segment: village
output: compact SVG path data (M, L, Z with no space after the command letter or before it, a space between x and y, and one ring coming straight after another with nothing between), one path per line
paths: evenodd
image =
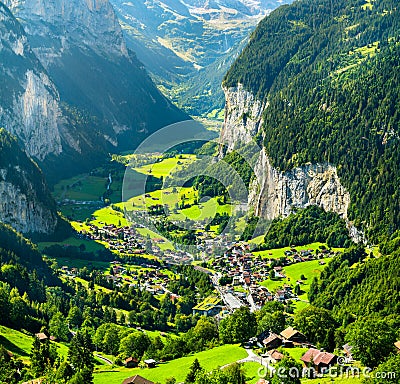
M207 258L200 266L198 261L194 267L210 276L215 289L218 300L206 298L193 309L194 313L207 316L223 316L234 311L242 306L248 306L252 312L259 310L266 302L273 301L288 303L299 300L299 295L303 281L286 281L284 267L300 263L318 260L318 264L322 266L326 263L325 259L333 257L336 253L325 248L317 251L310 249L298 249L294 247L284 252L280 258L255 256L252 252L253 245L246 242L232 242L223 237L216 238L213 245L213 239L205 238L203 233L201 243L197 246ZM129 266L125 265L125 260L140 260L139 265L142 269L140 276L142 287L153 294L159 295L170 293L167 287L170 277L165 271L169 265L192 264L197 257L186 251L180 250L160 249L160 245L167 241L163 238L152 238L141 235L136 228L141 225L119 226L112 224L104 224L100 227L89 221L88 229L79 233L78 238L100 242L106 245L119 259L112 262L110 270L105 272L107 281L118 287L125 283L135 287L139 282L139 276L135 273L130 273ZM271 290L261 284L269 279L282 282L279 289ZM77 269L64 266L62 272L73 277L79 273ZM220 255L212 255L213 247L225 248L225 252ZM156 260L160 261L155 263L149 260Z

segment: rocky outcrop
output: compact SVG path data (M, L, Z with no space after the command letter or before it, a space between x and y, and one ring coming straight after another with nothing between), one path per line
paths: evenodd
M264 148L255 167L255 172L260 185L255 181L250 189L251 192L249 196L250 202L255 209L256 214L267 219L271 219L288 216L292 212L294 208L303 208L309 205L317 205L321 207L326 211L332 211L338 213L342 218L347 219L347 213L350 202L350 193L342 186L335 167L329 164L311 164L296 168L284 173L272 167Z
M238 87L226 88L224 89L225 97L225 118L223 128L221 132L220 141L226 146L225 151L229 152L246 144L252 141L252 140L259 131L262 125L262 115L266 107L266 103L263 103L255 98L251 93L244 89L243 84L238 84Z
M49 155L60 155L62 148L59 127L62 122L62 116L59 96L56 88L33 53L28 43L27 38L22 28L6 7L0 3L0 53L2 57L2 62L0 66L0 75L3 84L0 90L0 127L4 126L24 143L28 154L40 160L44 160Z
M350 203L350 193L342 186L335 166L328 164L311 164L296 168L286 172L281 172L272 166L264 147L260 152L254 169L257 179L252 182L249 191L249 203L255 210L256 215L270 220L279 217L286 217L296 208L304 208L310 205L317 205L328 211L337 212L342 218L347 219L347 214ZM220 138L221 146L221 154L241 147L251 142L260 131L263 123L263 116L269 105L256 99L250 92L244 89L239 83L237 87L225 88L226 103L225 122Z
M77 44L81 47L85 47L110 58L116 59L121 56L128 57L128 53L122 31L113 9L108 0L54 0L50 1L36 0L5 0L4 2L20 20L32 43L33 49L46 68L67 50Z
M11 183L6 182L0 177L0 221L10 225L19 232L27 234L52 234L55 230L57 226L57 215L46 207L39 203L31 196L32 190L25 194L17 187ZM5 169L0 169L0 173L4 173Z
M15 138L13 137L3 129L0 129L0 221L10 225L18 231L27 234L51 234L56 230L59 220L55 203L48 189L43 176L37 165L20 149Z
M189 118L161 94L133 53L127 49L120 25L109 0L4 0L12 12L0 2L0 50L2 58L0 65L0 76L5 83L0 89L0 125L17 135L29 155L34 157L51 180L87 170L103 159L110 152L134 148L140 141L159 128ZM59 172L61 163L63 172Z

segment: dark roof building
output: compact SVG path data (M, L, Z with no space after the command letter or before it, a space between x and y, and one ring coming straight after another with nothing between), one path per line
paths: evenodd
M264 339L263 341L263 345L268 349L273 349L278 347L282 345L282 339L277 335L273 333L271 333L268 338Z
M307 339L302 333L297 330L293 329L292 327L288 327L288 328L281 332L280 334L285 340L290 341L294 343L302 344L307 343Z
M128 368L133 368L137 367L139 363L138 359L137 359L133 357L130 357L125 360L125 366Z
M122 384L154 384L154 382L148 380L138 375L135 375L135 376L125 379Z

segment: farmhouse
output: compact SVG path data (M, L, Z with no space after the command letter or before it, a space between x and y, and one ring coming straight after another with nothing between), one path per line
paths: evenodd
M124 363L126 368L134 368L138 367L138 363L139 363L138 359L131 357L130 357L126 359Z
M267 352L267 356L268 356L271 363L274 364L275 364L280 361L284 358L284 355L275 349Z
M263 344L265 348L270 349L276 348L282 345L282 339L277 335L273 333L271 333L269 337L263 340Z
M328 369L332 366L337 363L337 356L331 353L321 351L317 349L311 348L299 359L304 362L306 366L310 367L314 367L318 373L320 373Z
M398 353L400 353L400 341L398 341L394 343L395 346Z
M292 343L298 344L302 344L307 343L307 338L301 333L297 330L293 329L292 327L288 327L288 328L283 331L282 331L280 335L287 341L294 342Z
M131 377L124 380L122 384L154 384L154 382L148 380L138 375Z

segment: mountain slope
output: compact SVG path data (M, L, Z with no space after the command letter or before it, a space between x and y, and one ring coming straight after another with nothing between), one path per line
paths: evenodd
M239 52L241 42L245 40L261 18L281 4L291 2L290 0L280 1L271 0L267 1L219 0L212 1L198 0L183 1L179 0L158 0L127 2L120 0L111 0L116 10L126 36L128 46L134 50L156 80L177 103L192 114L204 114L222 106L223 98L220 83L225 72Z
M61 219L57 215L56 205L48 189L43 176L37 165L31 160L27 156L19 147L15 138L13 137L3 129L0 129L0 194L1 198L0 211L0 221L10 225L20 232L31 234L53 234L61 223Z
M2 59L0 67L0 126L5 126L10 131L19 137L26 145L26 149L30 155L42 160L50 154L59 155L62 150L60 127L63 123L59 96L57 90L28 44L26 35L22 27L7 8L0 1L0 52Z
M400 30L400 16L396 1L386 0L373 2L351 1L305 0L278 9L260 23L249 44L228 72L223 83L229 103L227 121L222 137L232 147L234 138L241 137L244 142L251 140L251 136L258 135L264 146L264 160L258 171L264 173L266 185L259 192L253 191L262 214L271 208L271 179L265 176L266 168L278 178L291 172L293 178L300 169L306 170L308 163L334 166L341 183L350 193L351 200L347 215L350 220L367 231L372 241L379 241L382 235L389 235L400 227L400 199L398 188L400 184L399 115L399 58L400 48L397 42ZM291 190L292 179L287 186L287 201L293 197L292 192L304 196L303 204L313 204L307 182L302 189ZM238 92L247 103L242 103L241 109L235 109L234 95ZM339 189L332 184L323 187L337 200Z
M78 165L88 167L97 158L112 150L132 148L142 139L164 125L188 118L176 108L160 93L146 73L143 66L127 48L118 21L108 0L85 1L87 0L27 1L22 0L14 1L9 0L5 1L26 31L26 40L44 68L43 72L51 79L55 97L58 101L58 119L55 124L60 136L58 150L52 150L37 156L46 172L56 178L59 173L57 166L62 153L63 165L71 171ZM14 71L14 66L10 69L3 62L4 71ZM27 140L19 136L26 145ZM14 79L20 79L19 73ZM10 124L3 124L8 128Z

